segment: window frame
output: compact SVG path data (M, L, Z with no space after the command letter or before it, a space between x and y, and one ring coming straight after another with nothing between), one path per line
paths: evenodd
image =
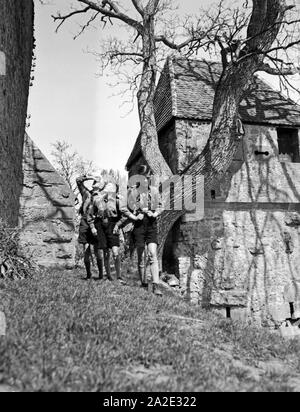
M280 127L277 130L277 136L278 156L281 163L300 163L300 137L298 128ZM289 143L285 143L285 148L282 147L281 143L281 139L289 139L294 140ZM284 160L284 156L289 156L291 160L285 159ZM283 150L285 150L289 147L289 150L283 154Z

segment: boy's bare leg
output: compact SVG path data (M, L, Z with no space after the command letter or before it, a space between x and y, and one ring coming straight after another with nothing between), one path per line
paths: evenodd
M111 282L113 279L111 275L110 260L110 251L109 249L105 249L104 252L104 264L106 272L107 277Z
M116 272L117 276L117 279L121 279L121 263L119 251L119 247L113 247L112 250L113 258Z
M91 248L89 244L85 244L84 247L84 262L86 270L87 275L87 279L91 279L92 278L91 265Z
M146 274L145 261L145 248L143 247L144 248L139 248L137 249L138 261L138 269L140 280L143 287L147 286Z
M150 265L150 269L152 277L153 287L153 291L157 296L161 296L162 294L158 286L160 282L159 275L159 265L157 253L157 244L153 243L149 244L147 249Z
M112 250L113 256L115 268L117 276L117 279L121 282L125 284L125 282L123 278L122 277L121 269L121 265L120 248L116 246L112 248Z
M103 251L96 246L94 246L94 253L96 258L99 275L99 279L102 280L103 278Z

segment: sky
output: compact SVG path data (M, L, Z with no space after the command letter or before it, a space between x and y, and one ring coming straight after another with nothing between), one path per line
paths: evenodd
M116 96L117 91L110 85L117 80L112 72L106 72L104 77L99 77L100 70L95 57L88 50L98 51L101 42L107 34L101 29L91 29L76 40L72 40L82 22L81 18L75 18L68 22L56 33L56 25L51 16L59 11L66 11L74 1L66 0L49 0L46 5L42 6L35 0L35 34L37 45L35 54L37 58L33 84L30 90L29 106L30 124L27 132L47 157L51 158L52 144L58 140L65 140L86 159L91 160L101 169L116 169L124 171L126 163L139 132L139 122L137 108L128 114L130 106L121 107L122 101L120 97ZM184 0L184 13L197 11L199 7L199 0ZM110 35L118 35L118 27L110 29ZM201 4L207 4L207 0Z
M95 57L87 50L98 51L106 35L117 35L123 32L115 25L111 28L99 29L93 28L75 40L73 38L78 31L82 21L80 17L76 17L67 23L56 33L56 25L51 16L59 11L65 11L70 10L70 4L77 2L69 0L48 0L46 5L42 5L36 0L36 6L35 10L36 64L33 85L30 89L29 105L30 125L27 131L31 137L47 157L51 160L52 144L58 140L66 140L83 158L93 161L98 168L105 169L116 169L123 171L139 131L139 120L136 106L128 115L129 106L122 106L122 99L116 95L117 91L110 85L117 80L113 72L107 71L104 76L99 76L100 70ZM209 0L179 0L179 14L196 13L200 7L213 3ZM274 81L269 77L268 82Z

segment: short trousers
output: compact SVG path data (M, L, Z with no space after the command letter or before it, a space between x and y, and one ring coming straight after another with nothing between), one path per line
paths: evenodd
M97 230L97 236L94 236L87 222L86 218L82 218L80 224L79 231L79 235L78 242L83 245L88 244L93 245L99 249L106 249L107 247L106 237L104 233L100 219L95 220L95 227Z
M88 244L96 245L97 243L97 238L94 236L93 235L89 226L87 222L86 218L81 218L79 229L79 235L78 242L83 245Z
M134 244L136 248L142 248L152 243L158 244L158 226L156 218L151 218L145 215L143 220L135 222L135 225L132 234Z
M108 222L102 222L102 229L104 233L106 240L106 246L108 249L112 249L114 247L120 247L120 238L119 234L114 234L113 232L117 222L117 220L112 219L108 219Z

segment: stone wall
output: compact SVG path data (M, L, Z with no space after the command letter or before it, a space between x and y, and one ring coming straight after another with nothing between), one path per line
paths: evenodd
M27 110L27 105L31 66L33 43L33 2L29 0L0 0L0 7L0 166L0 217L7 220L12 225L16 225L18 221L19 200L22 180L22 159L24 134Z
M20 203L20 208L19 225L22 231L21 233L20 246L21 250L28 255L32 255L35 261L42 266L46 267L65 268L70 268L74 267L75 255L75 218L74 197L73 193L62 178L28 136L25 136L23 172L24 175Z
M280 162L278 154L277 132L275 128L248 125L236 159L222 181L214 188L214 192L209 191L206 196L204 220L197 222L181 221L180 226L176 225L173 234L173 252L177 259L177 270L180 277L182 291L194 301L204 306L213 308L223 315L239 319L251 319L260 325L270 325L279 324L291 316L291 302L295 310L300 309L300 218L300 163ZM183 148L183 141L188 142L184 147L189 149L185 152L180 149L178 165L184 167L185 157L192 153L196 145L203 147L209 135L209 126L196 123L193 137L187 138L182 131L194 126L180 120L177 125L177 145ZM255 155L257 151L268 152L268 155Z

